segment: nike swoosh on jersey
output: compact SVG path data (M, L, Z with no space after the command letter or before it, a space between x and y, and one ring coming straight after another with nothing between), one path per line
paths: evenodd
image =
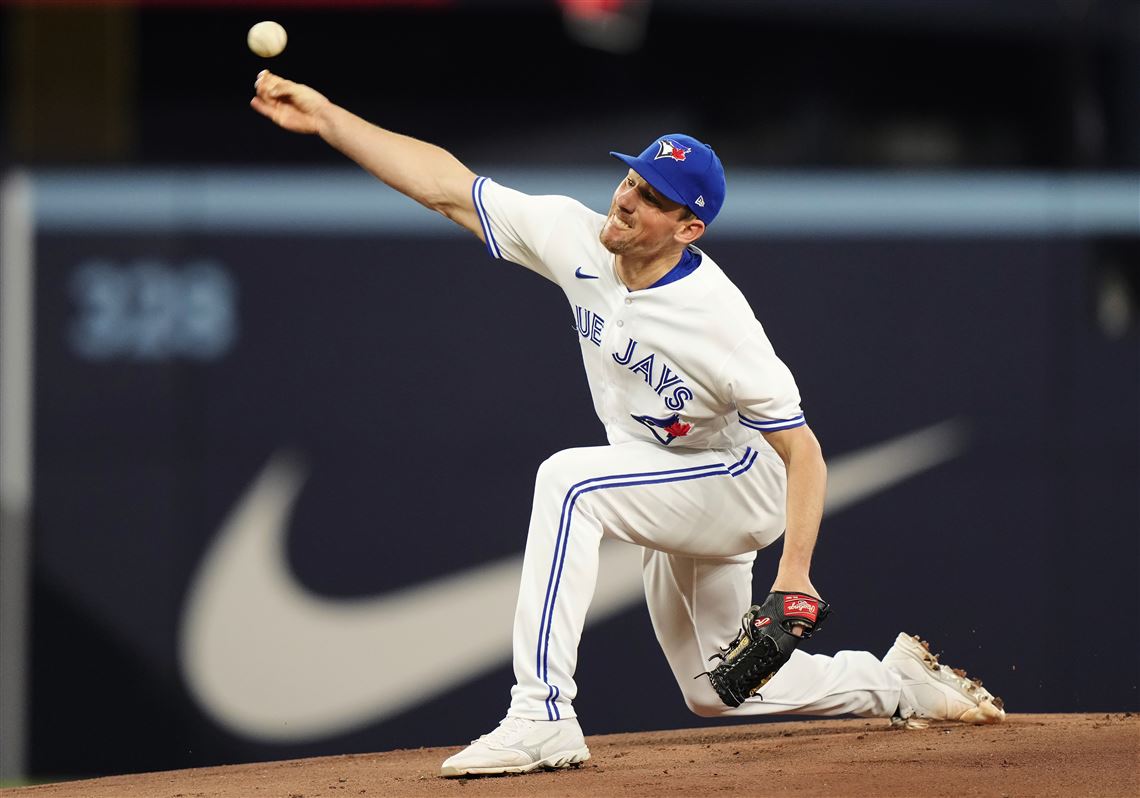
M380 722L511 662L512 626L522 554L474 567L382 595L359 599L332 599L313 594L298 581L287 563L286 543L291 511L306 479L306 468L297 456L277 452L225 519L190 584L180 629L180 661L186 683L203 710L231 732L264 742L313 741ZM963 422L951 420L831 460L826 512L835 513L961 454L969 439ZM587 624L598 623L643 600L640 547L609 540L601 546L599 577ZM485 627L450 649L446 657L422 657L409 653L439 648L441 631L450 627L460 605L466 617L486 619Z
M578 267L575 272L575 276L580 279L598 279L598 276L589 274L583 273L581 267Z

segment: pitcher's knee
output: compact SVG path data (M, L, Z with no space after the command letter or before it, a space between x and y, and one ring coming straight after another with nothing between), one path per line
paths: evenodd
M694 698L686 695L686 704L689 710L699 717L708 718L718 717L729 709L718 697L715 701L710 701L699 698Z
M573 486L598 474L597 467L592 468L587 448L573 448L556 452L541 463L536 474L535 487L536 493L550 491L560 495L569 492Z
M684 697L687 708L696 715L705 718L717 717L725 713L729 708L720 698L710 684L706 683L702 684L699 680L694 680L694 685L684 688Z

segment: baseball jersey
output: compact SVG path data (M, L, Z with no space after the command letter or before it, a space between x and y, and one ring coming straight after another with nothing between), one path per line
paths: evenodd
M725 449L755 443L759 433L793 428L805 424L798 389L789 369L776 355L762 327L744 296L707 254L690 246L700 265L682 278L630 292L617 276L616 256L604 248L598 237L606 218L567 196L530 196L479 176L473 184L473 198L490 255L519 264L560 285L568 299L596 413L604 425L610 444L646 439L671 448Z

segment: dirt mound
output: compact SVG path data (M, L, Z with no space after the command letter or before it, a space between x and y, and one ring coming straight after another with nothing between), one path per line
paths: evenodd
M834 796L934 796L1133 796L1140 795L1140 714L1115 713L1092 715L1012 715L1000 726L933 725L925 730L892 730L885 720L834 720L778 723L586 737L593 757L578 769L518 776L444 780L437 776L441 761L459 748L421 749L111 777L6 790L2 794L11 798L205 798L380 796L502 796L727 795Z

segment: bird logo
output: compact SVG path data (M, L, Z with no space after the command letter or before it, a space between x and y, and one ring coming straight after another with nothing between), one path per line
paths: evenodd
M661 444L667 445L677 438L686 436L693 428L693 424L681 421L679 414L674 414L668 417L662 418L653 417L646 415L632 415L632 418L647 427Z
M682 162L686 160L686 155L691 152L691 148L683 148L678 146L672 141L663 139L659 141L659 152L653 159L671 158L675 161Z

